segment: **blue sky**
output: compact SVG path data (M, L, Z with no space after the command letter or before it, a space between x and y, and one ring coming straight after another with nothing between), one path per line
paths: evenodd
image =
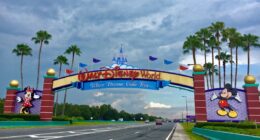
M224 21L227 27L236 27L240 33L251 33L260 36L260 1L256 0L207 0L209 1L199 0L194 1L188 0L139 0L123 1L115 0L111 1L103 0L96 1L80 0L76 1L66 0L46 0L42 1L38 0L0 0L0 63L1 67L0 78L0 97L5 97L5 89L12 78L20 80L19 73L19 58L10 52L18 43L27 43L33 50L33 56L25 58L24 72L25 80L25 85L35 86L37 67L37 54L39 46L32 43L31 39L38 30L47 30L53 37L48 46L44 46L42 54L42 66L41 75L44 75L47 69L51 67L58 69L57 66L53 66L53 60L59 55L63 54L66 48L73 44L77 44L82 49L82 55L76 58L76 62L83 62L90 64L93 57L101 59L101 63L90 67L94 68L98 68L112 63L112 57L119 52L120 44L123 44L123 48L130 64L138 66L140 68L149 68L177 72L177 68L179 64L183 64L192 63L191 55L182 55L182 45L186 37L198 31L200 28L209 26L212 22L219 21ZM165 88L159 91L132 89L107 89L87 91L79 91L75 89L69 91L68 101L74 103L96 105L107 103L120 110L123 109L129 112L142 112L171 118L180 117L182 111L185 110L185 100L182 95L188 96L190 114L194 111L193 93L171 88ZM258 70L260 68L259 55L260 49L253 49L251 57L252 61L252 69L251 73L257 77L257 82L260 77ZM243 51L239 51L239 86L242 87L243 83L243 78L246 73L246 56ZM149 55L157 56L161 60L166 59L173 60L175 64L164 66L160 60L149 64L147 59ZM203 63L202 53L198 53L198 62ZM182 74L191 75L191 71L182 72ZM223 50L227 50L224 43ZM67 57L71 60L71 55ZM156 106L161 108L153 108Z

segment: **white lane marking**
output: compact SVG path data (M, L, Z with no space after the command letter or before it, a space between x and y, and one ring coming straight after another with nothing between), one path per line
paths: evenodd
M72 131L69 131L67 132L72 134L77 132Z
M175 125L172 129L168 136L167 136L165 140L169 140L171 136L174 131L174 129L178 126Z
M136 134L141 133L137 131L137 132L134 133Z
M34 135L29 135L29 137L34 138L38 138L38 136Z
M112 140L114 139L110 139L108 140Z
M52 138L48 138L45 140L52 139L53 139L65 137L70 137L74 136L83 135L97 133L111 131L126 129L130 128L134 128L148 126L153 124L146 124L144 125L131 125L128 127L119 128L107 130L104 130L104 128L96 129L95 129L97 131L92 132L88 132L71 135L61 136L42 136L44 135L57 134L68 133L68 131L53 132L49 133L44 133L34 134L35 136L47 138L45 137L50 137ZM0 139L7 139L16 138L29 137L33 135L17 135L19 136L14 136L0 137ZM84 129L82 130L75 130L73 131L80 132L90 130L94 130L94 129Z

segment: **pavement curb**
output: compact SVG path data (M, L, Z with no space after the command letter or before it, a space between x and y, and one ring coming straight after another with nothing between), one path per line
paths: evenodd
M165 140L171 140L177 126L176 124L174 128L173 126L173 128L169 134L166 138Z

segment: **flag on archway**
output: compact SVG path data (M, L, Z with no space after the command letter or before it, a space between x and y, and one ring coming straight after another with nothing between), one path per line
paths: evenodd
M81 63L79 63L79 67L84 68L88 65L87 64Z
M179 68L179 70L184 71L188 69L189 69L189 67L184 65L180 65Z
M164 64L168 65L174 63L172 61L164 59Z
M70 69L66 69L65 71L67 75L68 74L69 75L73 73L74 71Z
M149 60L152 61L154 61L158 59L157 57L149 56Z
M98 58L93 58L93 63L98 63L102 60L96 59Z

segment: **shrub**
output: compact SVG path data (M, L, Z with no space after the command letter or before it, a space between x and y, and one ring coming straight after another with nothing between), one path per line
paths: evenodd
M10 119L10 121L24 121L24 119L22 118L14 118Z
M71 117L71 120L76 121L80 121L85 119L82 117Z
M203 128L205 126L214 126L229 127L233 127L247 129L252 129L256 128L256 125L252 122L242 122L238 123L226 122L207 122L203 123L196 123L195 127Z
M52 119L54 121L70 121L72 119L66 116L62 117L64 116L53 116Z
M39 121L40 120L40 116L38 115L33 115L29 114L31 115L19 114L0 114L0 119L5 120L11 120L15 118L16 119L20 118L20 121L22 119L28 121Z

